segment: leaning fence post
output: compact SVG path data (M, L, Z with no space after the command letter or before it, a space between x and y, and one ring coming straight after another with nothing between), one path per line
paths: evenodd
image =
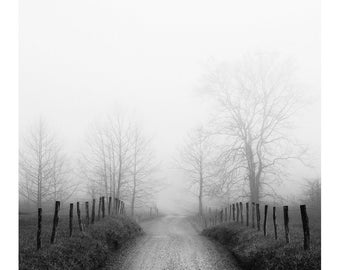
M70 203L69 214L69 237L72 237L73 231L73 203Z
M99 197L98 209L97 218L99 221L100 219L101 205L102 201L102 197Z
M255 228L255 202L252 202L252 228Z
M80 232L83 232L83 230L81 218L80 208L80 204L81 203L77 202L77 210L78 224Z
M86 218L86 226L89 226L90 222L89 211L89 202L85 202L85 206Z
M267 217L268 209L268 205L265 205L264 212L264 221L263 226L264 236L267 236Z
M243 204L244 203L240 202L240 210L241 224L243 224Z
M288 210L288 206L284 206L283 208L284 212L284 223L285 233L286 243L289 243L290 242L289 229L289 221Z
M233 221L235 221L235 204L233 204L232 206L233 210L232 208L233 212Z
M91 220L91 224L94 224L95 218L95 199L93 199L92 204L92 209Z
M59 218L58 215L59 210L60 206L60 201L56 201L55 204L55 208L53 222L52 232L51 236L51 240L50 241L52 245L55 241L56 230L57 228Z
M42 225L41 227L42 219L42 208L38 208L38 223L37 238L37 249L38 251L41 247L41 231Z
M304 250L309 250L310 248L310 234L309 225L309 221L306 209L306 205L300 205L300 208L302 221L304 236Z
M273 207L273 219L274 231L274 235L276 241L278 239L277 232L277 228L276 213L276 207Z
M260 231L260 210L258 202L256 205L256 209L257 223L257 230Z
M247 201L246 206L246 226L249 226L249 204Z
M102 216L104 219L105 215L105 198L103 195L102 200Z

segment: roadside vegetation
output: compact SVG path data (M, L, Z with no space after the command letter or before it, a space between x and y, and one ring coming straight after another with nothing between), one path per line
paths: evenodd
M118 249L128 240L134 238L143 233L141 227L130 218L122 216L113 216L103 219L88 227L84 233L75 230L74 234L69 239L67 216L61 216L57 234L57 239L55 244L51 245L49 241L52 217L46 217L43 225L42 238L43 245L40 250L36 251L36 217L20 217L19 224L19 269L62 269L66 270L70 269L97 269L104 266L109 257L110 253Z
M284 237L284 231L283 226L278 226L278 240L274 239L273 231L269 229L268 235L264 236L262 231L258 231L250 226L242 226L238 223L221 224L217 226L209 228L203 230L202 234L215 240L225 246L230 250L237 260L242 268L249 270L306 270L321 269L321 227L320 220L312 219L311 228L311 249L307 251L303 249L303 236L301 224L297 221L290 224L290 243L286 243Z

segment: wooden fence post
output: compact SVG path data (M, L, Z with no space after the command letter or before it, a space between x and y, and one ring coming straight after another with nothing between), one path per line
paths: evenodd
M252 228L255 228L255 202L252 202Z
M310 234L309 225L309 221L306 209L306 205L300 205L300 209L302 221L304 236L304 250L309 250L310 248Z
M111 210L112 198L110 195L109 199L108 210L108 214L110 217L111 213Z
M278 239L277 232L277 228L276 213L276 207L273 207L273 219L274 231L274 235L276 241Z
M80 204L81 203L77 202L77 210L78 224L80 232L83 232L83 230L81 218L80 208Z
M289 243L290 242L289 227L289 219L288 210L288 206L284 206L283 208L284 214L284 223L285 233L286 243Z
M51 236L51 240L50 241L52 245L55 241L55 239L56 231L59 219L58 214L60 206L60 201L56 201L55 204L55 208L53 222L52 232Z
M239 203L236 203L236 207L237 217L236 221L239 222Z
M223 223L223 207L220 212L220 223Z
M90 222L89 209L89 202L85 202L85 206L86 218L86 226L89 226Z
M257 224L257 230L260 231L260 208L258 202L256 205L256 210Z
M70 203L69 214L69 237L72 237L73 231L73 203Z
M232 206L230 203L229 208L229 221L231 221L232 213Z
M105 215L105 198L103 195L102 200L102 216L104 219Z
M98 209L97 218L99 221L100 219L101 205L102 201L102 197L99 197Z
M241 224L243 224L243 204L244 203L240 202L240 212Z
M224 219L227 224L228 218L228 207L225 207L225 208L224 212L225 211L224 215Z
M38 222L37 239L37 249L38 251L41 247L41 237L42 221L42 208L38 208Z
M91 220L91 224L94 224L95 218L95 199L93 199L92 204L92 209Z
M233 204L232 206L233 210L232 208L233 212L233 221L235 221L235 204Z
M247 201L246 206L246 226L249 226L249 204Z
M267 236L267 217L268 209L268 205L265 205L264 212L264 221L263 226L264 236Z

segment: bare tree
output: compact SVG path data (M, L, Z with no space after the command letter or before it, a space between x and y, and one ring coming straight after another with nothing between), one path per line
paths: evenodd
M212 160L213 150L212 145L209 137L202 127L200 127L189 134L187 141L183 147L180 152L180 160L177 165L188 174L190 178L190 187L198 198L198 211L200 215L203 213L203 197L211 192L211 180L215 174L213 167L213 158Z
M154 182L152 176L155 172L157 167L154 160L154 156L151 147L150 140L146 139L141 130L141 129L136 126L133 130L131 144L132 159L131 174L132 178L131 189L131 215L134 215L136 205L140 207L142 206L153 197L153 195L155 188Z
M43 202L46 202L52 200L68 198L75 187L74 185L70 185L67 178L69 171L66 167L66 157L62 154L60 145L57 142L54 136L48 129L46 124L41 118L37 125L33 127L28 135L24 137L23 142L20 148L20 157L19 162L20 178L19 187L20 195L32 202L36 204L37 207L41 207Z
M217 99L219 106L219 115L216 120L215 133L224 137L222 153L225 159L234 163L232 171L238 171L248 183L248 192L252 201L258 202L261 197L275 194L272 183L286 176L284 168L285 162L290 159L300 159L304 149L288 136L287 130L291 127L291 119L299 107L299 95L295 86L290 64L270 55L259 54L248 57L234 69L225 64L221 64L207 74L205 87Z
M85 154L83 152L80 162L80 167L82 174L87 180L87 184L88 192L93 196L100 195L111 196L117 198L122 198L122 191L126 197L129 191L128 182L129 181L128 176L131 165L131 138L130 123L124 118L118 115L114 117L108 117L106 121L92 125L87 141L88 148Z

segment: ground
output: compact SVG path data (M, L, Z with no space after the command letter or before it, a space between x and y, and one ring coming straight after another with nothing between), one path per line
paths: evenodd
M145 234L134 241L121 250L118 255L112 258L106 269L143 270L150 270L154 269L161 270L167 270L174 269L179 270L184 269L188 270L192 269L199 270L197 269L207 270L212 269L217 270L222 269L226 269L230 270L239 269L232 255L224 248L218 244L201 235L189 218L182 216L165 216L143 222L141 224Z

